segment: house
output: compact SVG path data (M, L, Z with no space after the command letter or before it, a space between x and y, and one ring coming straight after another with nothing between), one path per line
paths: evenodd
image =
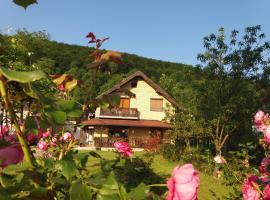
M83 121L82 124L85 125L85 130L90 138L94 140L94 146L99 147L111 147L116 140L127 140L132 147L144 147L151 138L159 137L161 141L166 141L166 131L172 128L172 126L167 120L165 122L166 112L173 112L176 105L176 103L170 95L143 73L141 71L137 71L107 91L98 96L97 98L101 98L110 95L119 95L120 99L120 103L119 106L109 109L105 109L98 107L95 112L95 118Z

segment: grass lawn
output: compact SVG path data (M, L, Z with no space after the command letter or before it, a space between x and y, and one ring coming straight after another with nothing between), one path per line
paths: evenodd
M218 198L211 196L211 191L213 191L222 199L221 197L228 194L231 190L230 188L223 185L222 185L220 181L204 173L200 173L199 197L199 200L215 200ZM176 162L169 162L166 160L160 155L156 155L153 162L151 168L152 166L153 171L162 176L163 177L167 177L169 178L173 169L177 164ZM89 169L90 173L94 173L93 174L99 170L99 159L98 159L91 156L90 157L87 164L87 168ZM98 154L107 159L113 159L115 155L116 154L112 152L102 151L97 151ZM12 165L14 166L10 166L5 169L6 172L12 172L16 167L17 169L18 165ZM140 152L135 152L135 156L140 156L144 153ZM167 180L164 180L164 184L165 182Z
M200 177L199 196L199 200L214 200L217 198L212 196L210 191L213 191L220 197L227 194L231 191L229 187L222 185L220 181L214 178L213 177L203 173L200 173ZM152 169L157 173L163 176L165 176L170 177L173 169L177 164L176 162L169 162L159 155L158 155L154 157L154 160L152 164ZM88 162L87 165L91 170L97 170L98 159L91 157ZM96 152L98 153L103 157L107 159L113 159L114 155L115 154L111 152L101 151ZM134 156L138 156L142 155L142 152L136 152Z

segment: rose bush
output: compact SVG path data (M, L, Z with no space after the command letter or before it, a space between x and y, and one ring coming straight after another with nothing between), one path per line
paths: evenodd
M261 162L261 164L259 167L259 174L256 175L258 176L253 175L249 175L245 180L242 187L242 191L244 200L259 200L261 199L266 200L270 198L269 192L270 184L270 178L269 176L270 170L269 166L270 162L270 158L268 154ZM254 123L258 131L263 133L262 146L267 150L270 143L270 134L269 115L267 114L261 110L258 110L254 117ZM267 154L270 152L266 152Z

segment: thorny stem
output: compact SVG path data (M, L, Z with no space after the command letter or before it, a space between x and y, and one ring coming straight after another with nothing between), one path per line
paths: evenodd
M11 118L11 122L15 129L19 142L20 143L24 154L24 158L26 162L30 165L31 168L34 168L34 163L32 157L31 159L31 154L30 149L25 138L23 133L19 125L16 115L14 111L13 106L10 101L8 94L8 91L6 85L6 81L2 74L0 74L0 93L4 102L5 106L9 113Z

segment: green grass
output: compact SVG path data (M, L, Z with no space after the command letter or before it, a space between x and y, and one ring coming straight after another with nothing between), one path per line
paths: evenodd
M212 196L211 191L212 191L217 194L217 196L221 198L223 195L227 195L230 191L231 193L231 188L225 186L220 183L222 182L204 173L200 173L199 198L201 200L214 200L217 198ZM170 178L173 168L179 163L174 162L170 162L166 160L160 155L156 155L153 162L151 166L154 172L162 176ZM95 173L97 169L98 171L98 163L99 163L98 159L92 157L88 160L87 167ZM99 154L104 158L109 159L113 159L115 154L111 152L99 151L98 150L98 154ZM143 152L136 152L134 156L141 156Z
M224 195L226 196L230 191L231 193L231 188L225 186L220 183L222 182L204 173L200 172L199 198L199 200L215 200L218 198L211 196L211 191L212 191L217 194L217 196L221 198L222 200L222 196ZM166 160L160 155L156 155L151 166L154 172L162 176L163 177L169 178L171 175L173 168L179 164L176 162L170 162ZM88 161L87 163L87 167L89 170L91 175L92 174L96 173L99 169L99 159L95 158L91 156ZM116 154L112 152L102 151L97 151L97 153L106 159L114 159L114 158ZM6 172L11 172L16 168L24 168L27 166L21 165L12 165L14 166L10 166L5 169ZM135 156L140 156L144 153L140 152L135 152ZM166 180L164 180L164 183L166 183Z

